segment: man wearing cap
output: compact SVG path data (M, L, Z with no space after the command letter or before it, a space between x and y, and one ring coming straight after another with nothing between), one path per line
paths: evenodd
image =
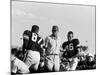
M50 71L59 71L60 62L59 64L60 60L59 58L60 48L60 40L58 36L59 29L58 26L53 26L52 29L52 34L50 36L46 37L45 41L46 53L46 66L49 72Z

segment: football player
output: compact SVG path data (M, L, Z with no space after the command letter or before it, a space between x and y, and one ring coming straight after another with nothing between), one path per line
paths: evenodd
M35 25L33 25L31 31L31 37L28 39L30 39L29 42L27 55L25 61L25 63L29 66L30 66L29 70L32 72L36 72L38 69L38 68L40 61L40 53L44 52L43 51L42 46L43 48L43 40L38 34L39 30L39 26Z
M67 35L67 37L68 41L64 42L62 45L62 47L65 51L63 55L63 57L67 59L69 62L69 66L68 70L75 70L77 66L78 62L78 59L76 55L78 54L77 45L79 44L79 40L78 39L74 39L74 35L72 31L69 31Z

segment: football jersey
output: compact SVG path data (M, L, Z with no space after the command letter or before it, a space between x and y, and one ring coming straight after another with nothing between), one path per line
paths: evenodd
M67 58L71 58L77 54L78 53L77 46L79 44L79 40L78 39L74 39L71 41L67 41L62 44L62 48L65 49L66 49L66 50L63 55L63 56Z
M29 46L29 50L30 49L34 51L39 51L40 53L43 46L43 40L38 34L34 33L33 32L30 38Z

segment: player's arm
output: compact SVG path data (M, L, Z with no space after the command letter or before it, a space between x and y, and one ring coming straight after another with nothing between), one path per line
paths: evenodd
M45 40L45 46L44 44L45 53L46 53L48 46L49 41L49 37L46 37Z
M47 51L49 40L49 39L50 38L46 37L45 42L45 48Z
M61 50L59 51L65 52L66 50L66 43L64 42L61 47Z
M45 42L45 48L49 47L48 46L48 44L49 40L48 37L46 37Z
M31 32L26 30L25 32L24 30L23 37L23 44L22 48L23 60L25 59L27 49L29 48L30 40L32 35Z
M40 48L43 48L44 42L44 40L40 37L39 36L40 40L39 38L38 43L40 46Z
M23 45L22 50L23 48L23 55L28 47L30 37L28 35L24 34L23 35Z
M74 44L76 47L76 52L77 52L75 56L73 57L79 57L80 46L79 45L79 40L78 39L74 39Z
M40 36L40 40L39 38L38 44L39 44L41 49L40 52L43 56L45 53L44 45L44 41Z

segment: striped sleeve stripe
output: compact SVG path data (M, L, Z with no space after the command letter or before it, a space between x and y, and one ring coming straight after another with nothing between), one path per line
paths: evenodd
M39 45L42 40L42 37L38 42Z
M23 38L29 40L29 36L25 35L24 34Z

